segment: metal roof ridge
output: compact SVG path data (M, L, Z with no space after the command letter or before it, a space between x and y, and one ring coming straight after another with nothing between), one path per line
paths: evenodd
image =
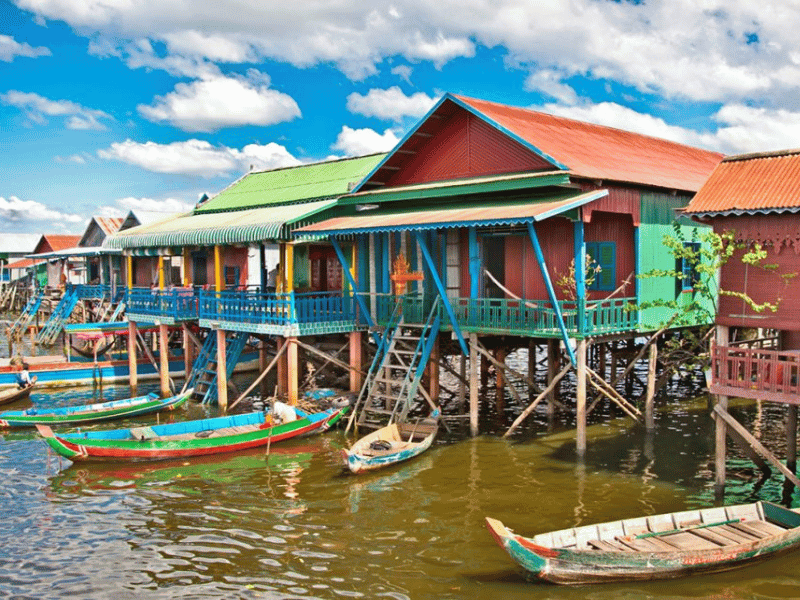
M785 156L800 155L800 148L796 148L794 149L786 149L774 151L758 152L748 153L728 156L723 158L722 162L733 162L749 160L761 158L768 158Z
M315 162L302 163L298 165L292 165L270 169L266 169L249 171L245 174L258 174L284 171L293 169L338 163L373 157L385 154L387 152L375 152L368 154L348 157L344 157L333 159L326 159L314 161Z

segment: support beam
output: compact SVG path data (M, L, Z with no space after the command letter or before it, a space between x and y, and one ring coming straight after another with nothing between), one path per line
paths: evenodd
M582 336L585 332L586 328L585 312L586 300L586 284L585 280L586 270L586 246L584 236L584 224L582 218L582 211L580 208L578 218L574 223L573 227L574 231L574 249L576 300L576 322L578 335Z
M285 281L284 292L289 293L294 291L294 245L287 243L285 246Z
M349 352L350 374L350 392L359 392L363 384L362 369L363 371L362 340L363 335L361 331L354 331L349 333Z
M263 383L266 376L279 361L286 350L288 346L284 344L269 363L269 365L265 365L260 374L252 384L229 406L231 410L252 391L259 383Z
M576 452L581 456L585 454L587 443L586 426L587 428L587 413L586 409L587 401L586 390L587 392L587 367L586 363L587 345L586 339L582 339L578 341L577 349L576 374L576 419L577 423L576 440Z
M137 395L136 391L138 387L138 368L137 347L136 343L137 337L137 324L133 321L128 321L128 347L129 375L130 387L131 387L133 397Z
M126 255L126 286L129 291L133 288L133 257L130 255Z
M361 294L358 293L356 283L341 247L334 236L330 236L330 241L338 257L343 273L352 287L353 294L365 318L370 329L374 328L375 324ZM381 344L380 336L374 331L371 332L374 340L377 345Z
M476 333L469 333L470 347L470 379L469 377L470 385L470 432L473 437L478 435L479 431L479 395L478 372L478 365L479 361L478 354L478 339Z
M414 234L435 284L443 305L447 314L454 332L464 355L469 355L470 351L465 341L445 288L436 270L436 266L420 232L415 231Z
M557 300L544 257L533 222L528 222L528 231L537 260L558 325L569 357L572 363L576 365L576 359L575 354L570 344L570 340L563 318L560 305Z
M531 414L542 400L549 395L549 394L561 380L573 367L572 363L568 363L550 382L547 388L540 393L536 398L517 418L503 437L509 437L517 427Z
M158 333L159 342L160 392L163 399L171 396L169 370L169 357L168 334L168 326L160 323Z
M798 413L798 406L795 404L788 404L787 409L786 442L786 457L787 455L786 465L789 471L793 473L797 473L797 435ZM791 480L785 480L783 494L785 499L791 500L793 492L793 486Z
M279 336L276 340L277 350L277 356L281 356L277 364L277 392L279 397L284 398L287 394L287 357L285 351L286 349L287 339Z
M722 496L724 490L726 479L726 456L727 452L726 441L726 419L716 419L715 432L715 495ZM716 328L716 335L713 343L722 346L727 346L729 339L729 330L727 326L718 325ZM716 401L715 410L719 409L726 414L728 406L728 396L717 396Z
M428 365L429 367L429 393L432 399L437 403L439 402L440 392L440 361L441 357L440 350L440 336L438 332L434 341Z
M221 248L218 244L214 248L214 266L215 286L215 290L219 292L223 291L224 287L224 283L222 273L222 265Z
M547 374L548 390L547 398L548 404L547 408L548 416L552 417L555 412L556 402L559 398L556 377L560 363L559 341L552 339L548 339L547 344Z
M645 407L645 426L648 431L654 429L654 403L656 376L657 356L657 345L653 343L650 347Z
M184 247L182 253L182 258L183 276L182 281L184 287L190 287L192 284L192 279L193 275L191 272L191 256L190 251L188 247Z
M194 352L193 343L190 336L191 332L190 333L187 323L182 323L182 344L184 356L184 376L187 381L189 379L193 363Z
M157 268L158 274L158 289L163 291L165 288L165 278L164 259L164 255L158 255L158 264Z
M288 348L287 351L287 389L288 403L293 406L298 405L299 396L298 383L299 373L298 350L298 340L295 336L287 339Z
M223 413L227 412L228 398L228 386L226 357L226 331L222 329L216 330L217 340L217 368L218 404L220 409Z

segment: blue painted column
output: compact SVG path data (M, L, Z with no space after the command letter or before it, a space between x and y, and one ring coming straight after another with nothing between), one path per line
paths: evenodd
M329 239L336 253L341 265L343 273L352 288L354 296L370 328L374 328L375 324L369 311L360 293L358 293L356 283L349 268L349 264L338 242L334 236L330 236ZM377 345L381 343L380 338L373 330L372 335Z
M385 233L382 241L383 245L382 249L383 253L382 280L383 287L382 288L383 293L387 294L392 293L390 275L392 267L391 262L391 248L390 239L391 233Z
M468 304L469 324L473 326L477 324L477 300L479 296L480 278L480 270L481 266L480 259L480 252L477 235L477 228L473 226L468 228L469 265L470 283L470 298Z
M586 281L585 277L586 273L586 245L584 237L584 224L581 215L579 211L578 219L574 223L574 250L576 297L576 318L577 332L579 336L585 335L586 327Z
M528 222L528 229L532 244L539 266L557 322L563 338L567 352L573 365L576 365L576 358L569 341L570 339L564 323L561 308L556 298L555 293L547 268L544 257L533 222Z

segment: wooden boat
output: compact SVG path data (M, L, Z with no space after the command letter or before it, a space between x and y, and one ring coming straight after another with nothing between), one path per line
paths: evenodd
M301 435L325 430L337 422L346 411L346 406L309 414L296 408L298 419L278 424L263 412L257 412L177 423L127 429L60 434L56 434L47 426L37 426L38 431L55 452L73 461L86 460L160 460L208 455L239 451L278 442Z
M68 425L88 423L117 419L147 414L165 410L173 410L183 405L190 397L193 389L189 389L181 394L163 399L156 393L114 401L58 408L32 408L20 411L7 411L0 413L0 427L29 427L42 424L49 425Z
M37 378L33 376L31 385L21 389L19 388L11 388L6 390L0 391L0 405L9 404L29 397L31 393L36 385Z
M624 520L545 533L529 538L516 535L498 520L487 518L487 525L496 540L518 564L539 579L560 584L580 584L604 582L674 578L701 572L717 572L736 568L797 548L800 544L800 514L768 502L694 510Z
M438 417L429 417L413 423L394 423L373 432L358 440L351 449L343 451L346 464L352 473L357 473L377 469L399 463L414 458L430 447L436 435L438 428Z

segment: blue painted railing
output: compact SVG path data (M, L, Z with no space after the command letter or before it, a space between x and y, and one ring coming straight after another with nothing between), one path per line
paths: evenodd
M151 316L155 318L172 318L178 320L185 320L196 319L198 314L198 295L196 290L192 288L176 288L165 290L153 290L149 288L133 288L127 291L126 300L126 311L131 314Z

